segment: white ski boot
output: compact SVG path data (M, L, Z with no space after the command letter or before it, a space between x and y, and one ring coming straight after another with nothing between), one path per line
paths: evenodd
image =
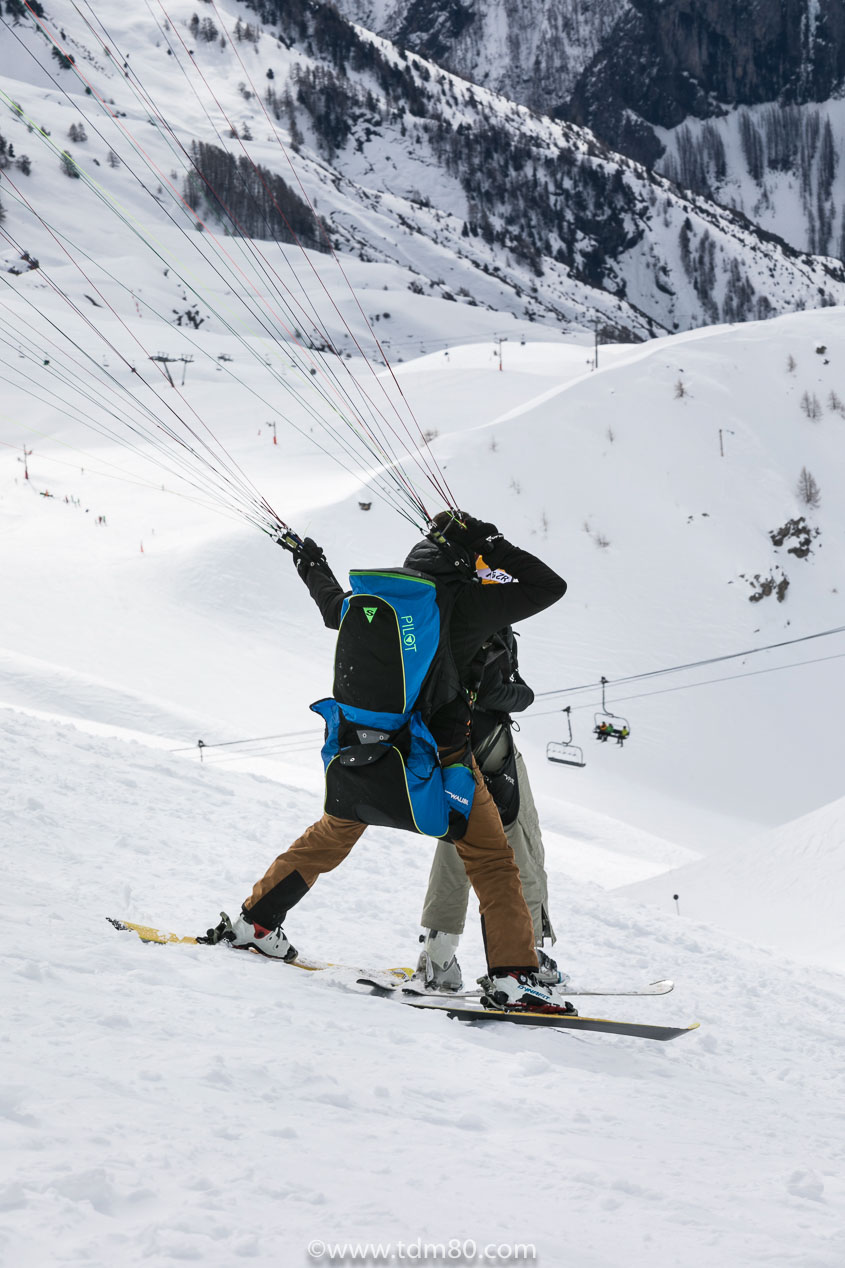
M570 980L570 976L560 971L556 962L539 946L535 948L538 959L537 977L540 984L548 986L565 986Z
M535 972L514 972L479 978L478 983L482 990L481 1003L486 1008L513 1011L520 1010L547 1013L565 1013L577 1016L577 1011L570 1002L561 999L549 985L540 983Z
M208 929L207 941L211 943L226 942L234 948L254 950L265 956L290 961L296 958L297 951L287 938L281 925L271 931L250 920L243 910L233 923L225 912L221 912L221 922L213 929Z
M424 943L424 948L419 958L417 968L413 976L415 980L422 980L427 990L459 992L463 985L461 969L455 953L460 940L460 936L435 930L427 930L425 934L420 936L420 941Z

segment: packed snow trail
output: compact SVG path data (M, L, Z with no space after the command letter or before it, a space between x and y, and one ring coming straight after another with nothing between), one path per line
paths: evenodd
M305 1264L310 1241L532 1243L540 1263L586 1268L765 1264L770 1268L839 1268L845 1254L842 1114L845 978L799 967L701 925L655 913L567 879L564 848L549 857L551 890L559 914L561 962L578 978L674 974L677 989L665 999L613 1001L618 1017L698 1017L702 1029L674 1045L650 1045L603 1035L570 1037L515 1027L490 1033L354 994L329 978L196 947L163 948L116 936L103 919L108 911L203 930L222 905L238 902L270 856L319 810L316 795L2 710L0 820L8 869L0 919L5 1010L0 1258L8 1264L175 1265L186 1260ZM328 958L393 963L412 952L431 851L421 839L371 829L342 869L321 881L288 922L303 951ZM462 948L468 976L483 967L476 921Z

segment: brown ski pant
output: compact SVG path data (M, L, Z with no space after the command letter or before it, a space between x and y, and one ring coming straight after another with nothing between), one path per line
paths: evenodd
M532 920L523 896L519 873L497 809L478 767L473 763L476 790L465 836L454 843L479 902L489 969L537 968ZM267 928L276 927L323 873L333 870L344 860L367 827L362 823L324 814L287 851L279 855L256 885L244 906L245 913Z
M523 894L532 917L535 945L541 946L546 938L556 942L548 911L548 883L545 868L545 857L539 819L524 762L520 752L516 751L516 768L520 799L518 817L505 831L519 869ZM437 844L420 922L425 929L461 935L464 930L470 888L468 878L454 847L449 841L441 840Z

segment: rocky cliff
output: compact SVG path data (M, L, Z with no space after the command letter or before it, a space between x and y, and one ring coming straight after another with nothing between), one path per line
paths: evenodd
M723 114L729 107L774 102L784 105L823 101L836 94L845 80L845 6L838 0L754 0L740 5L733 0L632 0L579 79L564 110L568 118L593 128L607 143L653 163L663 148L652 127L674 128L689 117L706 118Z

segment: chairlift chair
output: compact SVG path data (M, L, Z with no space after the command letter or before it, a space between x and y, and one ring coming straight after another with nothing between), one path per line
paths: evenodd
M631 729L628 720L620 715L615 714L606 708L605 693L607 678L601 677L602 693L602 709L595 714L594 727L594 734L599 742L606 742L614 739L619 746L624 745L624 741L630 736Z
M567 716L568 737L566 741L556 742L552 741L547 744L547 759L553 762L578 767L585 767L585 762L582 749L573 743L571 720L571 709L568 705L563 711Z

